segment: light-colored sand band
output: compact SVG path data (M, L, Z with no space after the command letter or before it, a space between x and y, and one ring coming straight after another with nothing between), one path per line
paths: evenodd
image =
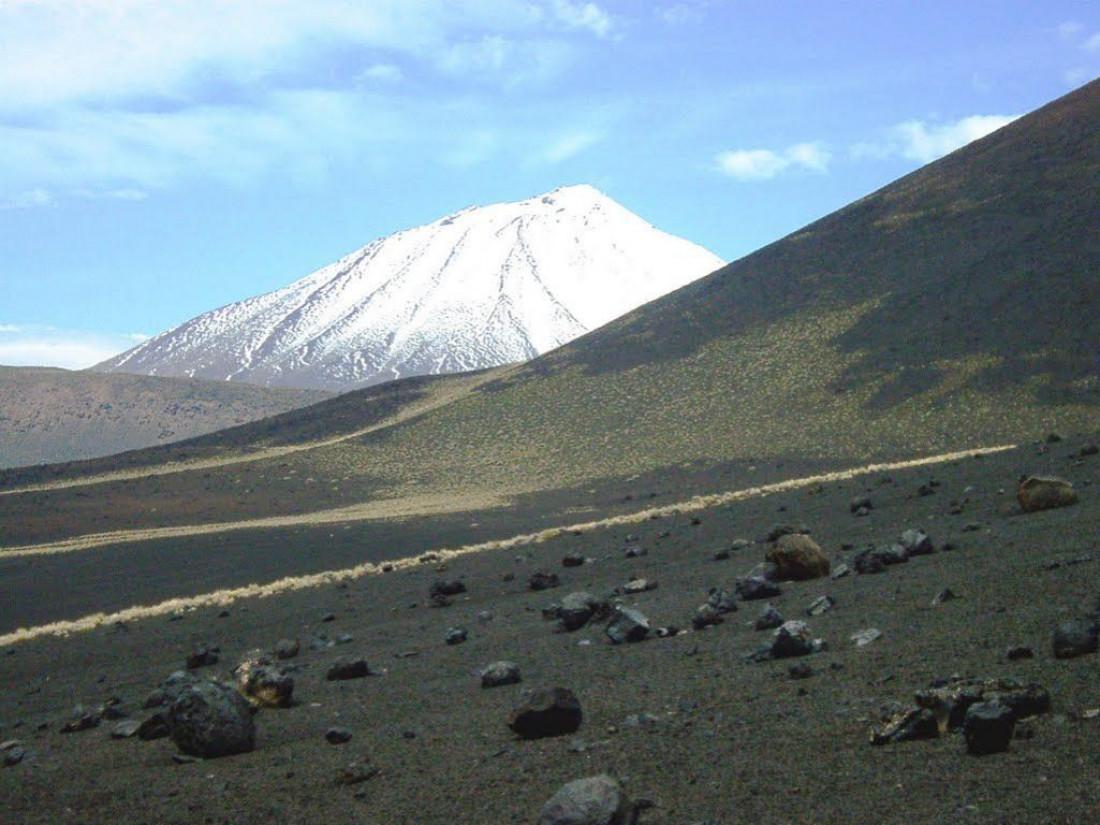
M611 526L641 523L653 517L695 512L754 497L804 488L816 484L847 480L863 475L935 464L1014 449L1016 445L1000 445L889 463L873 464L847 470L795 479L741 490L695 497L687 501L599 520L543 530L539 532L455 548L431 551L433 559L442 562L481 552L513 548L556 538L568 532L586 532ZM398 571L420 565L425 554L414 557L376 563L366 563L349 568L281 579L265 584L255 584L198 595L168 600L154 605L136 606L112 614L96 613L76 620L62 621L30 628L22 628L0 637L0 646L6 646L48 635L63 636L111 624L172 614L204 607L222 607L245 598L264 598L284 593L327 585L382 573L383 564Z

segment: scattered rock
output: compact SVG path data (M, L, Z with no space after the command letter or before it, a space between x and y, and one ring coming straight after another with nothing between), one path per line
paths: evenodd
M2 763L4 768L13 767L21 763L26 758L26 753L25 748L15 745L3 751L3 756Z
M969 706L981 702L997 702L1010 708L1018 719L1049 711L1050 697L1046 690L1034 683L1025 685L1012 678L968 678L952 677L935 681L932 687L917 692L915 698L918 706L931 711L937 719L940 730L946 732L956 730L963 725Z
M328 743L333 745L344 744L350 741L353 737L353 733L349 729L341 727L332 727L327 730L325 734L325 738Z
M735 587L738 597L742 600L747 601L773 598L781 595L782 591L778 585L766 579L757 577L750 577L737 581Z
M220 647L213 645L206 645L195 649L186 660L186 669L193 670L202 667L216 664L219 660Z
M280 640L276 643L274 652L277 659L282 660L287 660L297 657L300 651L300 641L296 638L293 639L285 638Z
M735 597L722 588L711 588L708 593L708 598L706 604L715 609L718 613L723 614L734 612L737 610L737 602Z
M1030 659L1034 657L1034 653L1031 647L1027 646L1011 646L1006 652L1006 656L1009 661L1014 661L1026 659Z
M606 630L607 635L613 644L630 643L644 640L650 631L650 625L648 620L637 608L623 607L617 607L613 613Z
M858 515L865 515L874 509L871 498L865 494L853 496L849 504L850 513Z
M479 673L482 688L498 687L521 682L521 676L519 667L516 663L508 661L497 661L486 666Z
M962 726L969 754L984 755L1006 751L1011 740L1017 717L1010 708L996 701L974 703L968 709Z
M572 781L563 786L544 804L538 820L538 825L629 825L634 819L634 807L622 790L618 782L605 774Z
M957 597L953 590L946 586L936 593L931 602L932 606L937 606L946 602L956 599Z
M1052 644L1054 656L1060 659L1066 659L1097 652L1099 639L1097 625L1087 625L1078 621L1072 620L1059 623L1054 629L1052 635Z
M478 622L484 624L491 623L495 617L493 612L489 610L479 611L477 615Z
M768 604L763 609L760 615L755 622L753 627L757 630L766 630L778 628L784 623L785 619L774 605Z
M643 547L635 545L636 546L631 546L625 549L624 554L625 558L629 559L641 557L648 555L648 550Z
M881 638L882 632L876 628L866 628L855 633L849 638L859 647L863 647Z
M830 564L828 558L817 543L807 535L797 534L789 534L779 537L774 546L767 551L765 559L778 567L778 578L784 580L809 580L829 575Z
M794 620L786 622L776 629L771 646L771 654L773 658L787 658L808 655L815 652L817 648L814 643L809 627L805 622Z
M857 573L861 575L881 573L885 571L886 565L881 556L875 548L869 548L855 555L852 562L853 566Z
M570 568L583 566L586 561L585 555L579 551L574 551L565 555L562 560L563 567Z
M573 632L583 627L594 617L608 608L605 601L589 593L582 591L568 594L552 611L550 615L558 619L562 628L568 632Z
M1023 510L1028 513L1072 505L1078 503L1078 496L1071 482L1057 477L1049 476L1026 476L1018 482L1016 492L1018 501Z
M244 660L233 672L239 692L251 703L257 706L285 708L291 705L293 696L294 680L290 673L278 666L268 657L261 655L252 655Z
M170 732L166 713L157 713L140 723L136 735L143 741L153 741L169 736Z
M835 598L830 595L826 594L814 600L805 611L810 616L819 616L829 611L835 606L836 602Z
M904 710L895 714L880 727L872 730L870 740L872 745L883 745L906 741L938 738L940 731L935 714L930 710L918 707Z
M532 591L541 591L554 588L560 586L560 580L557 574L540 571L529 577L528 584L528 589Z
M911 556L926 555L934 554L935 550L931 539L923 530L915 529L909 529L902 533L899 539L899 545L905 549L907 557Z
M81 707L74 710L74 718L60 728L60 733L67 734L84 731L97 727L100 723L101 719L98 714L85 712Z
M332 664L326 674L326 679L330 681L355 679L365 677L371 674L367 661L362 658L352 658L350 659L342 659Z
M183 753L203 758L212 758L248 752L254 749L256 732L252 716L252 710L247 701L232 687L207 679L185 686L167 712L167 720L172 740Z
M566 688L554 687L525 693L508 716L507 724L516 734L525 739L533 739L567 734L576 731L582 723L583 715L579 701L572 691Z
M836 580L843 578L850 574L851 571L849 567L846 563L841 562L833 566L830 576L831 579Z
M431 585L429 589L429 597L433 599L438 596L447 597L452 597L467 592L465 583L457 579L437 579Z
M111 739L126 739L135 737L141 729L144 723L135 719L128 719L120 722L113 727L110 732Z
M466 628L459 626L448 628L445 635L444 640L447 645L452 646L464 643L468 637L468 632Z
M720 613L711 605L708 603L702 605L696 610L692 620L692 625L695 630L700 630L723 623L724 619Z
M1087 457L1097 455L1100 451L1100 447L1094 442L1088 442L1080 448L1078 455L1081 457Z
M624 594L633 595L653 590L658 587L658 583L654 580L642 578L635 578L626 583L622 589Z
M813 668L808 664L804 662L799 662L788 665L788 677L793 680L798 680L810 678L814 675Z
M349 786L356 785L378 776L381 772L379 768L371 765L367 762L358 760L350 763L342 769L337 776L336 785Z

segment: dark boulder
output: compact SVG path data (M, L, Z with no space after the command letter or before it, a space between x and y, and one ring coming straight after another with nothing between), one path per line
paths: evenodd
M574 732L580 727L583 717L580 702L570 689L559 687L527 692L509 714L507 724L520 738L531 739L562 735Z
M818 544L810 536L799 534L789 534L780 537L766 553L766 560L776 565L779 580L809 580L829 575L830 564L828 558Z
M557 574L540 571L529 577L528 584L528 589L532 591L541 591L554 588L560 586L560 580Z
M330 681L348 680L366 677L371 674L367 661L362 658L341 659L331 665L326 674L326 679Z
M254 749L256 732L250 705L234 688L214 681L203 680L186 686L168 709L167 722L172 740L183 753L202 758L214 758L248 752Z
M968 708L962 728L969 753L983 755L1006 751L1011 740L1016 721L1016 714L1007 706L995 701L975 703Z
M651 629L648 619L637 608L617 607L613 613L606 630L607 635L613 644L629 643L642 641L647 637Z
M1097 652L1099 639L1097 626L1073 620L1058 623L1052 633L1052 644L1054 656L1060 659L1067 659Z
M520 669L516 663L508 661L500 661L489 664L479 672L482 688L490 688L519 683L521 679Z
M1016 488L1017 499L1022 509L1028 513L1072 505L1078 503L1078 495L1072 483L1064 479L1051 476L1029 476L1020 479Z
M776 583L763 578L751 577L737 581L735 587L738 597L742 600L747 601L773 598L781 595L782 590Z

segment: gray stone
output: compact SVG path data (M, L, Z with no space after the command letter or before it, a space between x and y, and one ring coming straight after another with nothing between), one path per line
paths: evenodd
M1011 740L1016 721L1015 715L1010 708L996 701L982 702L971 705L967 711L963 725L963 730L969 754L984 755L1006 751Z
M468 631L463 627L451 627L446 631L444 640L447 645L452 646L464 643L468 637Z
M134 719L128 719L120 722L113 727L110 732L111 739L124 739L131 738L137 735L143 724L141 721Z
M721 588L711 588L708 593L707 604L712 607L720 614L725 614L737 611L737 602L736 597L725 590Z
M489 664L479 672L482 688L489 688L519 683L521 679L520 669L516 663L508 661L499 661Z
M298 656L300 649L300 641L296 638L290 639L285 638L278 641L275 647L275 655L278 660L286 660L294 658Z
M365 677L371 674L367 661L363 658L341 659L331 665L326 675L326 679L330 681L355 679Z
M908 556L928 555L934 553L935 549L930 538L923 530L915 529L908 529L900 537L898 542L907 552Z
M247 657L234 671L233 674L240 692L248 701L257 706L285 708L290 706L293 700L294 680L290 673L272 662L268 657L261 655Z
M248 752L254 749L256 732L251 708L246 700L233 688L217 682L204 680L185 687L168 710L167 720L172 740L183 753L203 758L214 758Z
M737 581L736 586L737 594L741 600L747 601L771 598L781 595L782 591L778 585L766 579L757 577L750 577Z
M857 647L863 647L881 638L882 632L876 628L866 628L851 635L851 640L855 643Z
M630 643L644 640L650 632L650 625L648 620L637 608L617 607L613 614L606 630L607 635L613 644Z
M508 716L507 724L520 738L531 739L562 735L575 732L581 724L583 715L579 701L572 691L566 688L556 687L528 692L523 695Z
M1052 633L1052 644L1054 656L1060 659L1066 659L1097 652L1099 638L1097 625L1087 625L1078 621L1072 620L1058 623Z
M830 595L826 594L814 600L806 609L806 613L810 616L819 616L829 611L835 606L836 602L835 598Z
M353 733L349 729L341 727L332 727L327 730L325 734L325 738L328 743L333 745L344 744L350 741L353 737Z
M538 825L628 825L634 817L634 807L617 782L606 774L572 781L561 788L544 804L538 820Z
M533 574L528 581L528 588L532 591L541 591L558 587L560 584L560 580L557 574L544 572L540 571Z
M708 603L699 607L694 614L692 621L693 628L697 630L701 630L711 626L715 626L724 622L722 615L711 605Z
M815 652L815 648L811 633L805 622L799 621L788 621L775 630L771 647L771 654L773 658L786 658L807 655Z
M784 623L785 619L774 605L768 604L764 608L754 624L755 630L766 630L778 628Z
M440 579L433 582L429 590L429 596L433 598L439 596L446 597L450 597L465 593L467 589L465 584L461 581L456 579Z
M559 620L561 627L568 632L576 631L588 623L594 616L605 608L605 602L592 594L583 591L568 594L555 609L554 614Z

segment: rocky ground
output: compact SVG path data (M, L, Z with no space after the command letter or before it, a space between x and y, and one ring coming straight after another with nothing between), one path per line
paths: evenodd
M544 805L566 782L599 775L612 776L635 806L607 802L604 820L649 823L1040 823L1093 821L1100 806L1100 662L1089 631L1100 597L1100 456L1088 455L1091 434L937 466L866 477L544 542L371 577L346 584L25 643L0 650L0 790L7 822L153 823L344 822L428 823L539 822ZM196 703L144 708L150 694L175 670L231 681L234 667L259 647L294 681L290 707L266 707L233 721L252 730L237 754L205 759L194 756ZM1012 680L1050 701L1014 711L1007 750L974 756L962 731L921 725L914 695L931 687L958 688L954 676ZM751 601L750 574L760 568L781 525L807 532L829 562L829 576L778 583L779 593ZM1016 478L1025 473L1054 473L1074 483L1078 504L1025 514L1015 499ZM516 709L526 689L565 688L542 703L561 705L547 722ZM908 529L925 531L932 549L895 564L893 546ZM1077 621L1082 655L1056 657L1052 630ZM873 730L889 739L888 720L909 711L909 729L929 738L871 744ZM172 718L173 736L144 740L131 732L160 713ZM755 629L768 604L793 626ZM805 539L787 539L803 560L820 565ZM482 669L503 660L519 669L496 668L483 688ZM614 785L594 783L580 790L606 796ZM1003 703L1013 704L1012 686L1000 683ZM543 822L568 822L548 810Z

